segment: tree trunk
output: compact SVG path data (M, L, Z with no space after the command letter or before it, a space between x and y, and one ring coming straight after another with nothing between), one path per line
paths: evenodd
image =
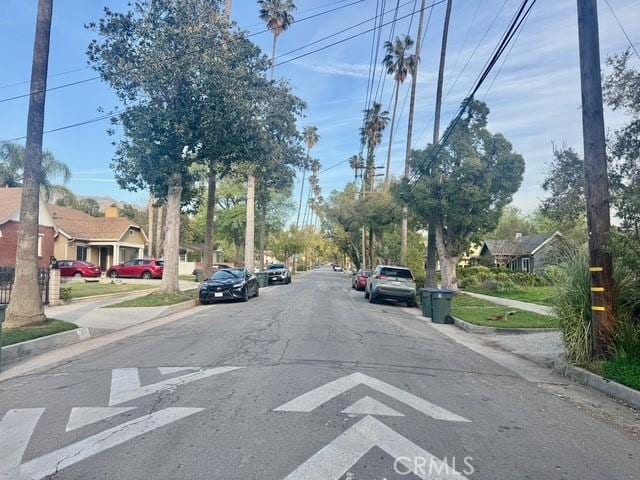
M160 292L170 294L179 293L179 269L180 217L182 190L182 178L181 174L173 174L170 179L167 196L164 254L164 267Z
M253 174L249 174L247 180L246 222L245 245L245 251L244 264L246 269L253 274L255 267L255 215L255 177Z
M370 226L369 231L369 253L368 251L369 257L369 264L371 269L373 270L374 266L374 250L373 252L374 238L373 230Z
M274 32L273 38L272 51L272 55L271 76L271 80L274 80L275 74L275 67L276 51L277 41L278 35Z
M433 226L435 231L437 249L440 262L441 280L441 288L457 291L458 289L457 274L457 267L460 257L451 255L446 244L444 228L441 220L435 221Z
M400 82L396 80L396 85L394 103L389 138L389 144L388 149L386 166L385 183L385 191L388 191L390 179L390 165L391 157L393 142L393 138L398 100L399 96Z
M366 228L362 227L361 232L361 244L362 248L361 249L361 265L362 270L367 268L366 253L366 238L365 229Z
M427 230L427 248L426 271L426 275L425 286L428 288L437 288L436 269L437 262L436 255L436 235L433 227L430 223Z
M402 210L401 238L400 265L407 266L408 239L408 207L405 205Z
M17 235L17 246L15 276L10 301L6 315L6 327L12 328L46 321L38 281L38 251L40 188L42 172L42 142L45 106L53 0L39 0L32 66L29 107L27 125L27 134L23 174L23 185L21 194L20 219Z
M153 196L154 195L150 194L148 204L148 223L147 234L149 242L148 247L147 253L149 257L154 258L154 204Z
M205 237L203 257L203 270L207 278L212 274L214 242L214 224L216 200L217 174L214 162L211 162L209 166L208 185L208 193L206 209Z
M306 165L304 165L303 170L303 174L300 193L299 204L296 223L296 227L299 228L300 225L299 225L301 209L303 199L304 185L306 174ZM307 151L307 163L309 163L309 152L310 150L308 146Z
M155 252L156 258L160 258L163 256L164 244L164 234L163 236L164 228L164 207L161 205L157 207L156 216L156 231L155 248Z

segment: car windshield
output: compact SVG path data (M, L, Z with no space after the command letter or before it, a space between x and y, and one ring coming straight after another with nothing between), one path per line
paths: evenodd
M410 270L406 269L398 268L390 268L386 267L382 268L380 274L383 276L395 277L407 279L413 279L413 277Z
M212 280L219 280L217 281L224 280L236 279L242 276L242 271L238 270L217 270L211 277Z
M155 264L158 266L163 267L164 263L164 261L155 261Z
M276 269L281 269L285 268L285 265L283 264L273 264L268 267L269 270Z

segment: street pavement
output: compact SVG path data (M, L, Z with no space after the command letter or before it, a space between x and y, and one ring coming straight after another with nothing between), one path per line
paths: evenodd
M57 479L385 480L441 478L456 479L638 479L640 470L640 416L596 393L581 390L579 403L562 381L531 382L440 332L407 308L389 303L372 305L352 289L349 276L322 268L298 278L290 285L273 287L248 303L230 303L199 307L176 321L0 384L0 479L44 478Z

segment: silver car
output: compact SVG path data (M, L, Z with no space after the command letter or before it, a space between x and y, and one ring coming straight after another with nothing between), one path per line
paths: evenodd
M370 303L374 303L380 299L392 300L405 302L410 307L416 306L416 284L413 276L410 270L406 267L394 266L379 266L370 274L365 290L365 298L368 298Z

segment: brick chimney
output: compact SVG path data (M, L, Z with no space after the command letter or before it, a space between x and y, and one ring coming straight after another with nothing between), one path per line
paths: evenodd
M116 206L112 206L105 209L105 218L118 218L120 217L119 212L119 208Z

